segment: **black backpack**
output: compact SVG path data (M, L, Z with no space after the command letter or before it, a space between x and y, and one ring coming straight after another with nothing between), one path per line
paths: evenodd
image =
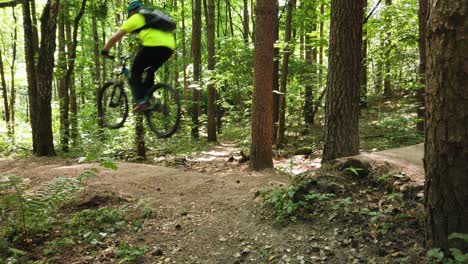
M138 13L143 15L145 18L145 26L142 27L134 31L136 33L142 30L149 28L153 28L167 32L171 32L176 29L176 24L173 19L170 15L162 11L158 10L154 10L147 8L139 8Z

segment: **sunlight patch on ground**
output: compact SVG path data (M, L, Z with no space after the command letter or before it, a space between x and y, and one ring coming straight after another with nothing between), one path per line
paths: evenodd
M306 156L302 155L296 155L291 158L287 159L274 159L274 167L277 169L289 174L296 175L312 170L319 169L321 166L321 158L310 159Z

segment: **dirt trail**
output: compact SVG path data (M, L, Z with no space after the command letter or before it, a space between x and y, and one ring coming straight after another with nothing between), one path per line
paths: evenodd
M384 250L379 242L364 234L362 223L356 225L354 220L333 220L337 217L320 214L314 222L299 222L284 226L275 225L267 211L255 197L255 193L262 188L287 184L291 181L288 175L275 171L269 171L258 173L248 171L246 165L227 162L236 150L220 148L191 158L184 159L179 169L144 164L128 163L118 163L118 170L100 169L99 176L91 181L88 188L89 193L121 198L129 203L135 204L143 200L151 205L157 216L146 221L141 232L135 234L130 232L119 238L135 245L145 245L151 249L146 255L143 263L393 263L393 259L400 257L393 248L401 247L390 240ZM59 176L76 177L93 164L78 164L74 161L46 158L25 160L0 160L0 174L9 173L28 178L33 186ZM55 260L59 263L112 263L112 259L72 250L67 253L69 260ZM294 167L302 168L318 166L316 162L301 158L304 162L295 161ZM413 242L409 241L407 247L411 247Z

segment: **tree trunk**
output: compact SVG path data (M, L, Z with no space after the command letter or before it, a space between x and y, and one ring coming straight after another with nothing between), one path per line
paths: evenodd
M323 78L323 54L324 48L322 44L323 43L321 43L319 49L319 80L318 82L319 86L319 90L323 89L322 88ZM323 18L325 11L325 7L323 3L320 7L320 12L321 16L319 28L320 43L324 37L324 21L323 23L324 18Z
M144 119L142 114L136 114L135 117L135 136L136 152L137 156L141 157L142 159L146 159L145 135L145 131L143 123L143 119Z
M392 46L391 41L392 43L391 36L392 38L391 31L391 27L392 19L391 17L387 15L386 20L385 18L387 25L387 30L384 50L385 48L385 63L384 68L385 66L384 81L384 96L388 97L392 96L393 92L392 84L391 79L391 58L390 58ZM392 4L392 0L386 0L386 7L389 8Z
M192 126L191 134L193 138L199 138L199 118L201 107L201 97L200 82L201 60L201 0L193 0L193 14L192 43L191 47L192 49L192 55L194 60L193 79L195 87L192 94Z
M254 44L255 40L256 24L256 16L255 18L254 13L256 13L256 7L255 0L251 0L251 19L253 32L252 33L252 41Z
M280 84L279 109L279 120L277 140L277 145L282 146L285 141L285 129L286 107L286 95L288 75L289 63L290 54L291 54L293 50L290 45L291 37L292 22L293 10L296 5L296 0L289 0L288 5L286 21L285 37L285 41L286 45L283 52L283 57L282 72Z
M38 94L36 109L31 109L31 111L37 112L36 126L37 130L37 135L36 140L37 150L35 154L38 156L55 156L52 127L52 113L51 109L52 89L52 83L54 64L54 54L56 46L56 42L57 17L59 4L59 0L49 0L44 8L41 18L41 42L37 68L37 96Z
M245 44L247 45L249 41L249 19L250 19L249 15L248 4L248 0L243 0L243 36Z
M306 85L305 88L303 113L304 115L304 120L305 124L309 126L314 123L313 111L314 103L313 105L314 94L314 90L312 85ZM308 67L312 68L313 63L315 62L315 58L313 50L311 38L310 36L306 36L304 41L306 46L305 51L305 62ZM313 78L310 83L316 83ZM313 77L316 77L315 73L313 73ZM315 25L312 30L315 31Z
M275 27L271 25L277 25L278 4L277 0L257 0L256 16L257 20L255 44L254 67L254 86L252 120L252 143L250 152L251 154L250 168L254 170L260 170L268 168L273 168L272 155L272 129L273 125L272 114L273 98L271 90L273 86L274 49L275 35Z
M69 111L69 95L68 90L66 84L65 77L67 70L67 60L65 48L65 16L68 17L69 13L65 13L68 8L62 8L59 15L58 24L58 58L56 78L57 78L57 92L59 101L60 123L60 146L63 152L67 152L69 149L69 121L68 117Z
M426 177L425 200L427 227L426 234L428 248L440 248L447 254L450 248L457 248L464 252L468 252L468 244L460 239L449 239L450 235L454 233L468 234L468 179L467 175L468 169L468 87L466 83L468 64L468 57L466 52L468 48L468 1L451 0L441 1L430 0L428 4L429 8L429 17L427 27L426 57L427 61L426 82L426 125L425 156L424 160Z
M68 51L68 68L65 77L65 82L67 89L70 93L69 98L69 105L71 113L70 117L71 125L71 137L75 146L78 142L78 122L77 117L78 113L77 108L77 104L75 86L74 75L76 56L76 51L78 43L78 36L79 24L84 14L86 6L87 0L82 0L80 8L76 16L73 21L73 32L71 32L71 28L70 23L67 22L66 28L68 43L67 47Z
M17 31L17 19L15 11L15 8L13 8L12 13L14 21L14 30L12 40L13 38L12 49L12 61L10 67L11 80L10 101L10 110L11 116L10 121L10 130L12 134L13 135L14 135L15 127L15 110L16 98L15 77L16 68L17 48L17 40L18 36Z
M231 4L230 0L226 0L227 7L226 7L228 11L229 23L231 34L231 35L234 39L235 34L234 31L232 15Z
M364 4L362 0L348 1L336 0L332 0L331 5L331 20L330 35L329 58L329 73L327 85L326 102L325 138L323 156L323 163L340 157L355 155L359 153L359 97L360 85L359 78L361 63L362 33L363 11Z
M98 97L98 93L101 86L100 62L100 45L97 24L97 17L96 10L92 10L92 25L94 45L94 83L96 87L95 90L95 95L96 105L97 103ZM103 116L98 107L98 119L97 117L99 130L98 135L99 133L100 137L102 138L104 134L104 121L99 117Z
M10 112L9 107L7 83L6 82L4 69L2 51L0 48L0 74L2 87L2 91L4 107L4 114L3 116L7 127L10 127ZM11 133L9 130L9 134L11 135Z
M38 38L34 37L35 32L33 28L33 24L31 16L30 0L23 0L23 20L24 28L25 55L27 76L28 86L29 117L29 121L31 125L32 133L32 141L33 153L37 153L37 129L36 125L37 113L35 110L37 109L37 103L36 98L38 97L37 88L37 74L35 64L35 55L37 51L35 47L38 47L37 39Z
M189 106L188 104L189 98L188 82L187 77L187 67L186 62L187 58L186 37L185 15L184 0L181 0L182 12L181 16L182 24L182 47L183 75L183 85L184 107L184 111L186 119L188 120Z
M418 13L419 23L419 66L418 70L419 76L419 80L421 87L417 91L416 95L417 103L417 114L418 120L416 126L417 130L423 132L424 128L425 102L424 104L426 79L425 75L426 71L426 45L425 41L426 35L426 29L428 9L428 0L419 0L419 9Z
M363 30L362 53L362 60L361 58L362 63L360 77L361 85L361 89L360 96L361 100L366 100L367 96L367 48L368 50L367 43L368 43L367 36L367 24L363 24ZM364 0L364 6L365 10L367 10L368 4L368 0Z
M215 44L214 40L215 30L214 26L215 14L215 9L214 0L208 0L207 11L207 38L208 60L208 70L211 74L208 86L208 142L217 142L216 129L216 89L214 83L215 79L211 77L214 73L215 67Z
M279 113L279 103L280 99L279 92L280 88L279 81L279 47L275 46L277 47L274 47L274 55L273 78L273 88L272 86L273 94L273 137L272 142L277 142L278 129ZM276 19L275 22L277 23L271 26L274 27L275 33L275 44L279 39L279 20L281 19Z

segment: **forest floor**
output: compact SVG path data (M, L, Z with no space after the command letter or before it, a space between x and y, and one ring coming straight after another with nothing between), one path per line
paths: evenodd
M54 158L34 158L22 160L0 160L0 174L12 174L20 176L37 190L56 176L78 177L92 168L98 168L97 177L90 180L74 201L62 207L55 221L69 224L54 225L53 230L38 237L26 240L17 248L27 252L27 258L56 263L282 263L421 263L425 260L421 190L422 172L421 162L422 151L421 144L407 149L362 155L372 161L371 174L367 177L321 169L319 157L294 156L288 159L275 160L276 171L251 172L246 163L240 163L239 151L234 145L222 144L209 151L183 157L154 160L151 164L118 162L118 170L105 169L90 163L81 164L77 161ZM296 214L278 220L275 210L263 202L262 190L289 186L297 174L316 180L318 190L324 193L333 193L335 196L316 200L312 209L301 210ZM87 218L81 213L81 225L76 225L77 213L95 211L100 220Z

